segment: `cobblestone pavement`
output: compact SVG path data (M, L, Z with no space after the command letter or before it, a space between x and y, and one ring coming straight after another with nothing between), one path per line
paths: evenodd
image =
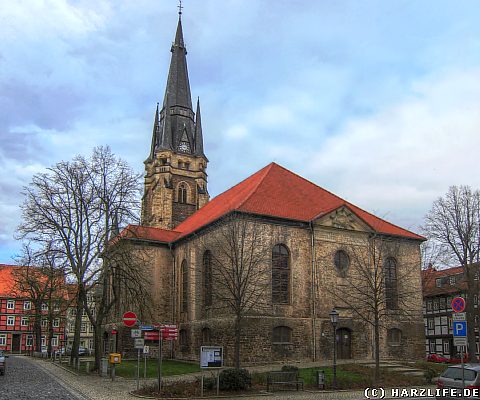
M135 399L128 393L136 388L136 382L118 377L114 383L108 378L102 378L96 375L77 375L49 361L19 357L10 357L6 377L0 376L0 400L44 399L59 400L106 400ZM334 392L326 391L317 392L313 391L284 391L261 396L242 397L241 400L288 400L365 400L364 391L338 391ZM147 383L153 384L156 380L148 380Z
M84 400L88 399L81 394L70 388L47 371L37 366L24 357L20 357L10 356L7 361L6 375L0 377L0 399L5 400L28 400L32 399L47 400Z

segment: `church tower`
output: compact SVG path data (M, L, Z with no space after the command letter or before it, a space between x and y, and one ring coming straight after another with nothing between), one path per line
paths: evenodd
M168 229L173 229L189 216L208 202L209 196L207 189L207 176L206 169L208 160L204 153L199 99L196 105L196 112L193 112L186 58L187 51L184 43L180 8L178 23L175 38L171 48L172 55L163 103L161 107L157 104L155 114L150 154L145 161L145 171L144 196L142 200L142 225Z

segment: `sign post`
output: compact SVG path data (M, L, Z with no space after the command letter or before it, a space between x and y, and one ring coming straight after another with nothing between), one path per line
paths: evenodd
M149 352L149 346L145 345L143 349L144 359L144 378L146 381L147 375L147 355Z
M223 347L219 346L201 346L200 359L200 369L217 369L222 368L223 364ZM219 371L217 374L217 397L219 394ZM201 395L203 398L203 387L204 379L202 373L201 386Z
M453 326L454 346L460 346L461 361L462 375L462 394L465 389L464 360L464 349L467 345L467 323L465 320L465 314L464 312L466 305L464 298L460 297L455 297L452 301L451 305L453 310L455 314L452 315L453 322Z
M135 338L134 341L134 348L137 349L137 372L136 376L137 380L137 390L139 389L140 363L140 350L143 350L144 346L144 339L142 338Z
M162 381L162 372L163 350L163 341L164 339L168 341L176 340L178 336L178 330L177 325L160 324L158 325L154 325L154 328L157 328L159 331L159 338L158 336L159 343L158 366L158 380L157 384L159 393L161 393Z

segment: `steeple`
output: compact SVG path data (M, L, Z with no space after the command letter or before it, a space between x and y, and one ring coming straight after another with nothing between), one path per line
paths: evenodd
M195 155L201 156L206 158L204 153L203 146L203 136L202 131L201 120L200 105L199 98L197 98L197 103L195 123Z
M172 106L181 106L187 108L192 109L190 88L188 76L186 56L187 53L183 37L183 32L181 19L179 17L175 38L171 48L172 55L165 94L170 96L170 102Z
M179 7L180 11L174 41L171 47L171 58L164 98L161 105L157 104L155 114L150 153L145 162L145 190L142 202L142 224L167 229L172 229L207 203L209 199L206 170L208 162L204 152L199 99L196 106L196 114L193 110L188 74L186 56L187 52L183 36L181 1Z

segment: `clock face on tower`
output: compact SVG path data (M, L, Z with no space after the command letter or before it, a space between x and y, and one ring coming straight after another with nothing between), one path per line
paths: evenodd
M190 151L190 146L188 142L183 141L179 143L178 149L179 151L185 153L189 153Z

